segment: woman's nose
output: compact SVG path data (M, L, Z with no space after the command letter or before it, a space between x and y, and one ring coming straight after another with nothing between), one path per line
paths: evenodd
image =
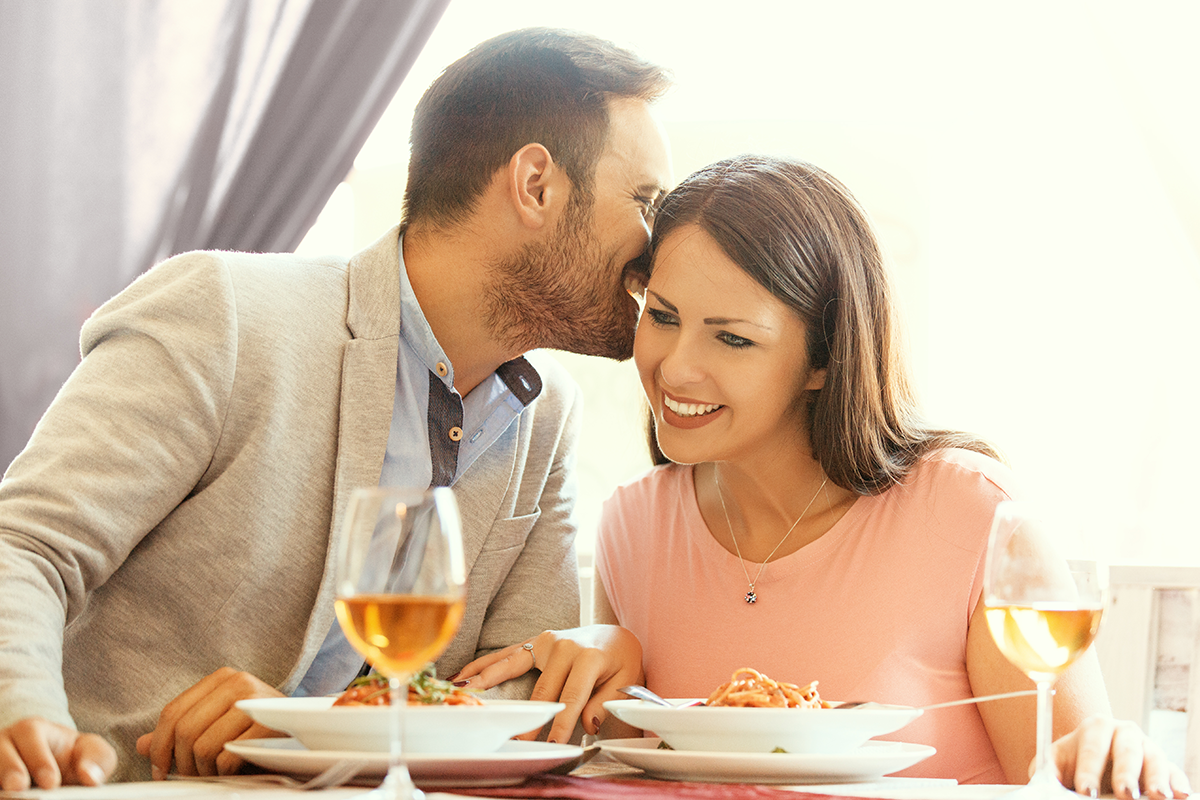
M673 344L664 355L660 365L660 374L667 385L678 388L698 383L703 379L705 372L703 363L695 347L691 346L684 338L680 337Z

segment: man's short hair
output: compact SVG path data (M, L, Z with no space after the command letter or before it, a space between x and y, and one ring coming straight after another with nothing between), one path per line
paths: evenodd
M423 219L439 224L463 222L494 175L522 147L533 142L544 145L578 191L591 194L595 168L606 141L609 127L608 102L615 96L653 101L670 87L668 72L603 39L576 32L545 28L532 28L505 33L482 43L447 68L429 87L415 109L410 141L411 151L404 207L404 225Z

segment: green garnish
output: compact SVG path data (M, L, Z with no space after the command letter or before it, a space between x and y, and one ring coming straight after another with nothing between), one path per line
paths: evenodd
M431 662L409 680L410 702L434 705L443 703L447 697L459 691L451 682L436 678L436 666ZM367 675L356 678L347 688L354 688L364 686L377 686L376 690L360 699L361 702L367 703L388 693L387 681L382 675L373 672Z

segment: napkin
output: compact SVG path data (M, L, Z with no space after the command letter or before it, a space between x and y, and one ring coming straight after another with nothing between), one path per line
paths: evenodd
M535 776L516 786L494 787L454 787L446 790L458 795L504 798L551 798L559 800L619 800L623 798L645 798L649 800L846 800L845 796L812 793L758 785L668 781L660 781L645 779L616 779L547 775ZM424 787L428 791L437 791L432 787Z

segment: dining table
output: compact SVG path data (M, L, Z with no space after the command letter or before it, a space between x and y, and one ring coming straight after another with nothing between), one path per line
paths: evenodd
M950 779L883 777L868 781L824 784L774 785L751 783L714 783L652 779L640 771L603 753L565 774L545 773L531 776L513 786L445 787L423 784L426 800L465 800L478 797L580 800L620 800L636 798L648 800L840 800L844 798L866 798L872 800L991 800L1017 788L1009 785L961 785ZM18 792L0 792L0 799L43 800L232 800L239 797L254 800L294 800L306 796L315 800L348 800L367 797L380 781L357 779L350 784L314 790L305 790L282 784L289 779L268 772L210 778L182 778L148 782L117 783L96 787L69 786L51 790L34 789Z

